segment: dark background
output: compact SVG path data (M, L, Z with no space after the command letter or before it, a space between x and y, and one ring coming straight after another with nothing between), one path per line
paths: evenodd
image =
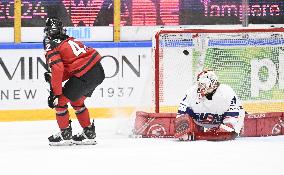
M168 4L159 0L140 0L138 4L134 4L139 1L127 0L122 0L121 5L121 24L126 26L141 25L205 25L228 24L241 24L242 22L240 18L241 11L239 10L242 0L176 0L168 1ZM113 0L98 0L94 1L90 0L82 0L83 5L80 0L22 0L23 4L22 11L22 27L37 27L44 26L46 17L56 16L59 17L63 20L65 26L109 26L113 24ZM284 24L284 0L249 0L250 6L259 6L261 12L249 11L249 24ZM12 27L14 14L13 7L13 0L0 0L0 27ZM208 10L213 5L220 7L219 16L215 11L211 16L208 12L206 17L204 2L208 2L209 6ZM235 11L231 9L231 16L229 16L228 11L225 10L222 17L222 6L226 5L234 5L238 7L237 16L234 15ZM278 16L272 16L269 12L269 6L273 4L278 5L280 12ZM155 11L154 16L148 18L149 12L149 5L153 8L151 11ZM87 12L85 6L90 7L90 2L94 2L101 5L94 4ZM173 15L177 16L177 18L170 17L169 15L163 15L165 11ZM268 5L267 9L262 7ZM136 10L138 5L139 11ZM179 9L176 11L173 9Z

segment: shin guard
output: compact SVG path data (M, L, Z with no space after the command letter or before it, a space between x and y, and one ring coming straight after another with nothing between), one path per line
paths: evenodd
M71 101L70 103L75 111L76 116L82 128L83 128L87 127L91 125L88 109L85 107L84 102L84 100L87 98L84 96L82 97L76 101Z
M91 125L89 114L88 109L84 106L82 107L74 107L76 116L82 128L85 128Z
M69 125L69 116L70 118L69 113L67 107L68 106L64 107L66 106L62 107L58 107L54 108L56 109L56 118L58 125L60 129L64 129L68 127Z

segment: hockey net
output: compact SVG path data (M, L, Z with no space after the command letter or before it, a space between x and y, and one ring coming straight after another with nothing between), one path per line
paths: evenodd
M228 84L234 89L238 96L242 101L246 112L250 114L257 113L280 112L281 117L284 110L284 28L270 28L268 29L215 29L165 29L157 31L153 39L152 49L153 57L153 67L149 72L149 78L148 82L145 86L145 91L142 100L143 104L137 109L135 125L136 133L141 135L170 136L173 132L172 124L179 104L188 88L195 83L198 72L205 68L214 70L218 76L220 83Z
M195 83L197 73L205 68L212 69L217 73L220 82L231 86L236 92L238 96L243 102L244 108L248 113L261 112L284 112L284 28L270 28L268 29L218 29L214 30L200 29L181 29L159 30L155 35L153 42L154 70L153 74L154 84L153 98L155 113L164 112L176 112L179 103L182 99L188 87Z

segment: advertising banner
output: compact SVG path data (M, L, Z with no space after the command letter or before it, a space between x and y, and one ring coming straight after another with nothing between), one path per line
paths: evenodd
M244 5L242 0L138 0L121 0L121 7L120 11L121 15L121 25L126 26L152 26L161 25L166 26L189 25L204 25L237 24L241 24L244 16ZM22 27L42 27L45 23L45 19L49 16L59 16L67 26L112 26L114 10L113 5L114 0L27 0L22 0ZM284 8L284 4L282 0L248 0L247 13L250 24L283 24ZM0 2L0 25L6 27L13 27L14 0L5 0Z
M240 98L244 101L263 101L267 100L274 101L284 101L284 52L282 47L268 48L262 47L258 47L248 48L242 47L244 48L226 49L208 49L206 54L208 55L205 60L205 67L209 67L215 70L219 76L220 81L223 83L230 84L237 93Z
M284 52L282 47L266 48L257 47L242 48L209 48L206 53L206 58L203 67L215 69L220 82L230 85L236 92L239 97L244 103L244 107L247 112L279 112L283 111L284 91ZM93 112L96 116L112 116L118 112L109 110L123 108L127 108L128 113L132 113L139 108L153 103L153 91L154 86L153 77L153 60L150 47L121 47L117 48L113 47L108 48L97 48L103 57L101 62L105 70L106 78L102 84L98 86L92 96L86 100L86 104ZM49 110L50 117L45 118L46 112L40 114L32 114L40 118L50 119L55 117L47 105L47 98L49 94L49 85L45 81L43 75L47 67L42 49L0 49L0 75L1 79L0 92L0 119L13 114L18 119L25 115L29 118L27 111L40 111ZM164 54L169 53L160 63L163 73L160 79L162 85L160 95L162 95L161 107L176 107L183 96L187 88L194 82L195 72L198 66L198 54L194 49L172 47L162 51ZM184 55L184 49L188 49L189 54ZM175 108L172 112L176 112ZM17 113L14 111L22 111Z
M134 106L138 103L141 97L145 82L149 73L151 57L151 48L109 48L107 49L101 48L97 50L104 56L101 62L105 70L106 78L102 85L98 86L92 97L87 102L88 106L93 107L101 107ZM0 110L21 109L42 109L47 108L47 98L49 94L49 85L45 82L43 74L46 70L45 58L43 50L39 49L19 49L15 50L0 50L0 75L1 79L0 94L0 102L1 100Z

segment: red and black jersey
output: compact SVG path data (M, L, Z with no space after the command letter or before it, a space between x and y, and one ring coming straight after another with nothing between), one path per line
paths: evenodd
M69 37L63 41L59 40L53 40L51 44L45 44L46 53L45 57L48 64L51 70L52 75L51 80L51 84L54 95L62 95L62 82L68 79L72 76L80 77L93 67L101 58L100 54L93 48L87 47L81 42L71 37Z

